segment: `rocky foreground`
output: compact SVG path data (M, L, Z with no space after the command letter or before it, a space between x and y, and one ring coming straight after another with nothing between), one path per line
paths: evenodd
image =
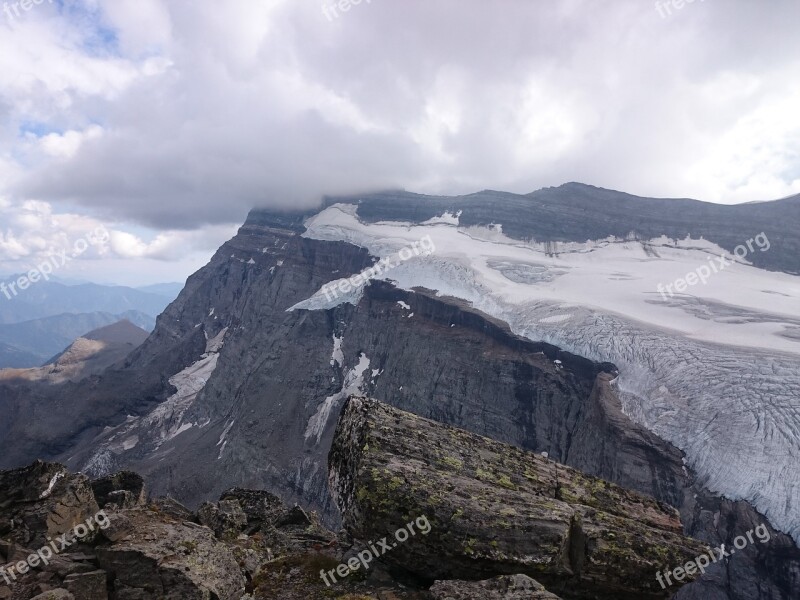
M324 528L315 514L287 506L269 492L235 489L193 511L168 498L148 500L141 477L129 471L93 481L58 464L39 462L24 468L0 472L0 591L0 600L163 600L320 599L354 600L583 599L668 598L677 588L665 592L655 583L654 572L679 566L707 550L700 543L682 536L677 512L668 506L532 454L362 398L351 398L342 413L330 457L331 488L344 517L345 529L337 534Z

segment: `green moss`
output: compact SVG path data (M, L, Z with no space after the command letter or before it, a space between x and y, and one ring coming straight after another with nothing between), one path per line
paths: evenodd
M476 468L476 478L485 481L492 483L496 483L496 477L490 472L480 468Z
M517 487L511 480L507 475L503 475L497 479L497 484L505 488L512 490L517 490Z
M441 459L444 464L458 471L462 470L464 465L462 461L448 456Z
M191 554L197 551L197 546L198 548L197 542L190 540L183 540L179 545L186 550L187 554Z

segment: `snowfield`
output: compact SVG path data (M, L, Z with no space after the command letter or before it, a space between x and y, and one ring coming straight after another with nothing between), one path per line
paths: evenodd
M330 241L345 241L367 248L375 257L385 257L429 234L437 252L409 260L382 276L409 290L419 286L468 301L476 308L508 323L515 333L536 341L543 340L597 361L611 361L621 369L617 383L626 414L686 452L688 464L706 487L731 499L748 501L800 544L800 277L756 269L706 240L660 238L646 241L610 239L573 243L526 243L506 237L499 228L458 228L456 218L433 219L423 225L387 222L366 225L358 220L353 205L333 205L306 221L306 237ZM656 288L673 283L722 254L731 264L704 284L692 285L685 293L664 297ZM360 289L329 302L321 291L291 309L325 309L343 302L358 302Z

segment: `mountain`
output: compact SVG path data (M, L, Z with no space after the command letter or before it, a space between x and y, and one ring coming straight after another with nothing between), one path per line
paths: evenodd
M75 314L101 312L117 314L133 311L144 313L154 318L165 308L174 297L160 293L149 293L123 286L107 286L92 284L68 285L54 281L39 281L24 290L6 288L0 295L0 324L13 324L68 313ZM5 279L4 283L9 284L13 279Z
M155 326L155 319L146 314L136 311L128 311L120 314L100 313L69 313L18 323L0 325L0 342L7 350L0 354L0 368L28 368L40 366L67 347L77 338L91 331L124 319L150 332Z
M17 393L30 382L35 382L49 385L58 385L63 383L80 381L92 375L98 375L114 364L120 362L147 339L149 333L126 320L121 320L89 332L73 341L70 345L40 368L30 368L0 369L0 391L4 382Z
M33 365L41 363L40 356L22 350L15 346L0 342L0 368L27 368Z
M513 239L546 242L584 242L614 236L623 240L631 233L644 240L665 236L672 239L706 239L732 253L736 247L761 232L766 233L775 247L767 253L755 253L751 259L757 267L800 275L800 248L798 244L797 225L800 220L800 195L776 201L753 204L727 205L712 204L689 199L660 199L646 198L578 183L570 183L556 188L547 188L524 196L496 191L486 191L461 197L435 197L399 192L392 192L343 198L327 198L326 206L338 203L357 204L359 217L363 222L374 223L384 220L404 221L419 224L445 213L460 213L458 220L461 227L501 225L504 234Z
M339 526L342 516L330 495L327 464L337 416L349 395L366 395L400 409L526 450L654 498L680 511L685 532L713 546L731 544L764 523L777 531L768 544L749 546L725 559L724 567L679 591L678 599L768 600L793 598L800 571L800 465L800 415L795 408L800 392L800 237L797 198L734 207L679 200L646 199L575 183L525 196L490 191L457 198L433 198L397 192L328 199L321 210L303 213L252 212L236 237L226 243L162 313L151 336L122 362L94 378L51 386L27 397L3 392L0 439L11 440L0 459L0 466L19 466L37 458L60 461L98 477L128 467L143 473L157 495L167 493L194 506L234 485L264 489L321 513L328 525Z

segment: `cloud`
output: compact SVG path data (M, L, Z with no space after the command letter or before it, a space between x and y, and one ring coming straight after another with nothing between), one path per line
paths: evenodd
M229 225L212 225L192 230L165 230L156 232L140 228L137 234L127 230L125 226L74 213L58 213L49 203L38 201L27 201L16 203L6 198L0 199L0 270L9 273L22 272L52 256L86 246L86 250L79 253L67 269L85 273L88 264L103 263L100 268L113 273L115 265L132 259L147 262L152 266L153 262L171 262L180 264L175 271L184 275L202 265L221 244L235 235L237 227Z
M61 10L41 5L13 23L0 24L0 110L7 124L0 132L0 174L9 173L3 192L18 201L32 198L80 208L102 219L123 220L166 231L165 238L144 242L119 234L115 251L123 255L170 254L177 231L241 222L251 206L314 207L323 195L392 187L437 193L461 193L489 187L521 192L575 180L651 196L692 196L722 203L778 197L800 192L800 119L796 110L800 61L796 32L800 6L792 0L776 0L767 11L745 0L693 3L663 19L651 3L631 0L609 3L574 0L558 2L452 0L361 3L331 20L324 15L325 0L293 1L86 0Z

